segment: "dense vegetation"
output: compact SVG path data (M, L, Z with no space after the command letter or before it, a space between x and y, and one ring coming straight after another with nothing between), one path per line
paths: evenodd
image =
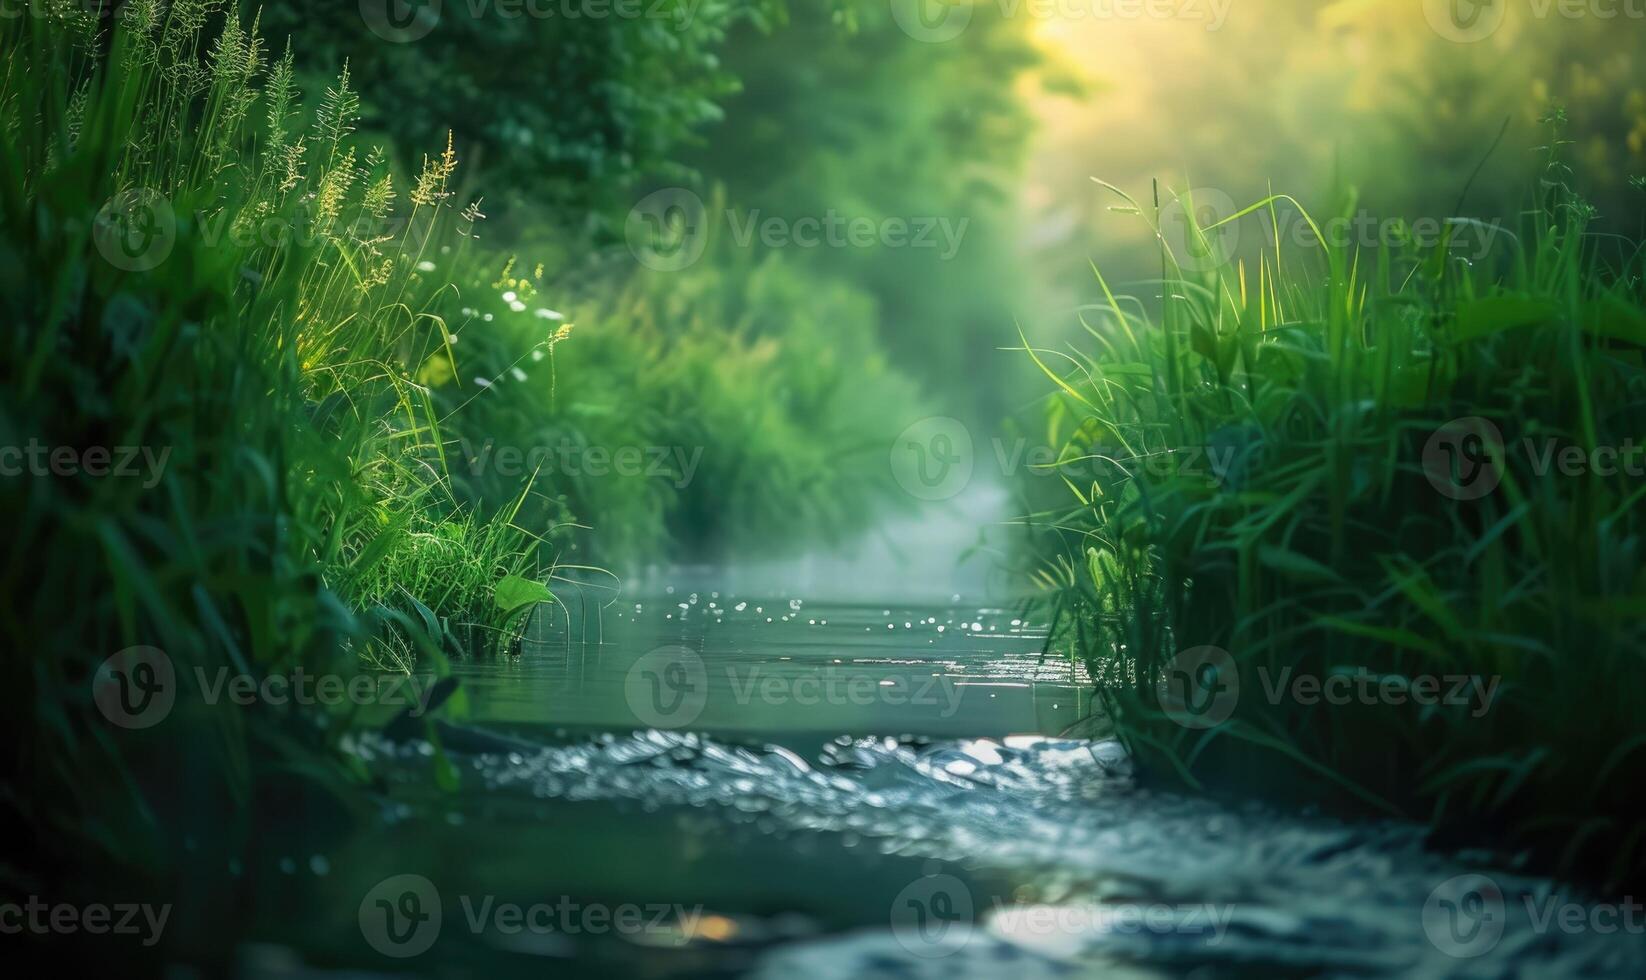
M1018 85L1041 79L1043 65L1023 21L990 4L976 6L962 35L941 45L912 42L895 21L892 3L838 4L795 4L785 29L756 39L748 25L734 35L725 62L744 84L724 103L726 118L704 145L685 154L695 169L724 184L731 199L750 211L781 218L835 214L855 218L945 222L956 238L936 248L869 247L796 250L811 274L847 283L874 299L881 342L897 364L986 425L1019 397L995 370L985 379L963 380L975 366L1010 363L990 352L1013 343L1012 323L1034 300L1023 288L1025 270L1017 252L1017 193L1032 127Z
M326 832L371 798L352 737L388 712L263 702L230 708L197 695L208 676L400 678L448 674L455 659L513 655L530 614L645 564L847 539L909 499L886 466L895 435L920 417L958 415L977 430L1023 402L995 349L1019 343L1054 389L1028 426L1062 453L1027 489L1034 583L1052 598L1055 649L1086 660L1118 730L1155 778L1414 817L1470 843L1504 841L1555 867L1639 880L1646 844L1631 807L1646 748L1635 722L1645 626L1646 260L1639 245L1646 97L1630 37L1587 21L1523 59L1515 30L1473 49L1418 34L1406 0L1268 9L1195 71L1048 71L1037 26L983 3L959 38L917 42L880 0L658 0L642 18L511 17L503 5L451 5L435 31L376 23L365 4L46 0L0 20L0 504L11 517L0 596L0 701L10 718L0 828L26 844L0 871L0 891L26 893L41 881L185 888L283 833ZM126 728L104 715L105 666L160 650L182 693L168 725ZM738 228L836 219L942 225L936 248L768 246ZM1296 199L1255 191L1239 214L1206 212L1187 190L1136 201L1086 175L1114 164L1134 180L1185 156L1199 185L1249 192L1273 179L1309 183ZM1095 251L1148 282L1136 299L1099 276L1072 348L1041 340L1045 296ZM1033 172L1034 111L1126 84L1145 108L1125 129L1047 126L1057 164ZM660 191L701 201L705 229L652 228L661 244L703 249L681 268L647 264L638 205ZM1375 243L1320 233L1368 212L1452 215L1437 243L1415 226L1385 222ZM1140 219L1131 238L1085 223L1067 175ZM1324 704L1288 682L1370 684L1374 699ZM450 790L462 777L428 726L430 785ZM1536 122L1552 131L1533 173L1511 151ZM1463 700L1416 701L1430 679ZM1184 715L1201 698L1229 715Z
M1078 353L1032 352L1058 386L1044 422L1059 446L1066 495L1037 515L1048 551L1038 578L1056 593L1061 645L1087 658L1108 696L1121 733L1162 778L1413 815L1468 840L1494 838L1532 849L1547 863L1621 879L1646 871L1646 845L1632 804L1646 749L1638 731L1646 585L1641 553L1646 514L1638 438L1646 429L1646 299L1640 246L1587 232L1593 209L1571 189L1557 113L1526 219L1485 261L1459 245L1479 227L1454 221L1440 242L1363 248L1320 234L1321 248L1270 247L1254 258L1230 248L1236 223L1277 233L1287 218L1323 230L1288 197L1267 198L1221 223L1172 235L1172 214L1198 214L1169 194L1135 209L1160 233L1163 301L1101 295Z
M678 162L683 145L703 140L705 126L723 117L722 100L740 87L740 79L720 62L726 33L742 22L764 31L786 16L782 0L731 3L649 2L639 9L644 16L554 16L554 5L469 4L414 9L405 27L374 13L390 5L301 0L267 7L260 15L272 37L290 36L304 56L304 72L319 82L352 58L365 130L387 135L404 152L439 143L452 128L460 145L471 148L498 217L509 217L521 233L541 233L545 216L555 225L618 224L631 203L635 181L648 175L680 182L693 175ZM259 12L259 4L241 3L246 20Z
M865 304L880 346L927 388L947 391L977 353L1010 343L1010 322L1024 301L1015 254L1013 200L1031 121L1014 85L1038 64L1024 24L981 6L963 36L941 45L914 44L893 16L892 5L871 0L646 4L644 18L523 16L499 4L443 13L438 28L404 43L382 43L351 5L304 0L262 14L272 33L291 31L317 86L364 46L373 57L353 64L363 132L384 134L404 152L441 142L449 123L483 175L492 235L524 243L556 281L583 295L592 276L605 276L613 250L625 271L624 220L630 206L658 187L685 186L717 201L708 231L723 259L760 256L760 242L737 242L735 222L808 219L942 221L958 231L952 247L786 248L787 276ZM966 392L980 421L997 414L1004 399L993 383Z
M878 352L872 299L756 251L666 274L604 255L580 282L489 243L479 191L461 191L463 141L448 132L418 153L357 131L367 98L352 65L305 98L305 53L209 2L127 3L115 19L66 4L0 23L0 258L6 338L0 441L45 452L0 484L0 499L15 518L6 550L5 632L6 703L16 730L53 736L13 740L6 823L38 844L30 867L114 856L104 871L174 868L189 827L229 828L212 839L232 855L265 822L354 777L333 748L361 716L265 703L244 711L199 699L198 679L222 668L254 677L444 669L448 657L509 652L530 612L570 578L600 578L604 565L760 542L796 521L822 535L852 531L889 496L853 459L879 456L916 394ZM176 723L119 733L99 718L91 693L100 662L132 647L163 650L181 688ZM874 398L846 394L846 379L869 382Z

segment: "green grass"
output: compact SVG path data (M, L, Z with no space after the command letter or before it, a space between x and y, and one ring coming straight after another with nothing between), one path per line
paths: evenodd
M1646 485L1624 472L1543 473L1522 446L1527 438L1591 452L1646 434L1646 294L1639 246L1584 232L1590 209L1566 186L1556 119L1534 200L1493 254L1473 265L1442 247L1272 249L1225 262L1192 262L1162 234L1162 300L1120 298L1104 281L1081 342L1067 351L1030 351L1056 385L1043 420L1070 474L1032 504L1041 560L1035 578L1055 599L1058 645L1088 659L1121 733L1161 780L1420 817L1454 838L1530 849L1545 865L1617 881L1646 872L1646 834L1631 803L1646 757L1638 726L1646 655ZM1285 668L1323 678L1363 669L1400 687L1421 676L1472 675L1501 684L1484 715L1473 705L1324 704L1265 691ZM1494 422L1508 449L1487 452L1503 478L1494 493L1466 501L1438 491L1423 466L1425 444L1447 422L1475 416ZM1206 729L1179 725L1162 694L1174 656L1208 644L1230 653L1240 688L1231 717ZM1195 253L1215 255L1223 223L1270 229L1302 209L1278 196L1186 237ZM1163 203L1116 202L1159 228ZM1206 450L1229 466L1211 473Z
M0 613L8 638L0 703L19 733L0 813L39 845L29 860L0 874L0 884L24 889L28 873L59 864L148 879L206 859L181 848L207 839L229 861L293 815L356 806L364 773L339 746L350 729L383 719L353 708L205 705L194 671L251 675L443 671L449 657L512 652L527 616L566 578L600 575L596 554L655 559L675 547L844 532L884 498L879 483L850 477L852 454L882 449L883 406L913 403L908 387L871 355L862 300L843 287L806 280L773 259L649 279L610 275L580 284L573 270L520 272L506 256L478 248L479 203L457 195L458 156L450 142L403 174L391 149L354 136L360 102L347 70L314 100L301 97L296 52L278 52L215 2L128 3L114 26L67 5L0 25L0 308L7 320L0 377L0 447L140 447L167 460L152 480L65 473L0 478L0 502L10 516ZM473 470L465 448L493 442L529 449L567 439L585 447L675 447L702 455L693 480ZM104 659L130 646L160 647L179 676L177 717L142 732L112 727L94 705L92 679ZM884 392L881 404L846 397L859 369ZM581 325L537 315L548 303L547 289ZM436 776L450 786L457 773L437 752Z
M6 799L7 815L37 832L36 864L90 862L143 875L176 864L186 828L209 828L229 848L247 845L268 813L251 802L292 783L291 800L347 795L350 770L331 748L359 718L349 707L309 714L289 705L205 706L193 678L222 669L256 677L302 671L351 677L372 662L442 670L450 625L470 620L500 630L512 622L489 594L507 572L536 570L527 535L509 530L507 515L478 515L460 508L435 467L443 440L427 393L410 381L410 367L444 345L442 323L428 312L444 285L419 262L459 233L447 186L456 162L449 152L429 162L402 206L383 153L350 140L355 98L345 77L307 109L293 90L292 54L270 59L260 38L232 21L208 31L210 4L134 4L112 38L68 4L51 18L21 17L0 25L1 241L7 322L0 437L7 446L142 447L167 459L153 479L23 473L0 482L4 504L17 521L5 555L7 635L5 707L28 738L17 743L21 794ZM98 664L117 651L142 644L164 650L179 678L178 717L147 731L122 731L98 716L90 684ZM489 567L430 581L426 535L470 542ZM174 772L204 773L191 804L166 791Z

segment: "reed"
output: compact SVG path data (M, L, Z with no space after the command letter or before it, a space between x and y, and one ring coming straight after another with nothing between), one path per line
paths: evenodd
M137 0L109 18L79 4L41 5L0 25L0 247L6 322L0 444L41 447L89 465L25 470L0 481L0 499L15 520L4 553L5 705L18 733L5 812L40 845L35 860L147 873L176 865L193 831L230 849L249 844L264 816L252 802L285 785L295 799L349 800L360 771L338 747L348 730L373 720L371 708L212 703L199 687L216 673L353 677L378 668L443 672L448 656L511 648L527 603L548 599L552 564L507 507L483 512L456 499L447 468L445 423L418 371L451 347L441 310L479 214L454 199L455 148L430 156L402 195L386 149L354 137L360 103L347 70L311 105L299 98L292 50L273 56L257 27L214 2ZM104 658L134 646L159 648L176 673L176 717L145 731L122 731L97 713L92 682ZM92 461L128 448L154 465L130 477ZM179 771L197 772L196 808L165 789Z
M1042 556L1035 574L1058 617L1054 645L1088 659L1121 734L1160 777L1183 784L1261 793L1427 819L1448 839L1495 839L1551 865L1615 882L1646 871L1646 837L1631 806L1646 754L1637 726L1646 621L1646 581L1640 563L1646 487L1615 459L1646 432L1646 310L1639 245L1586 232L1593 211L1572 189L1560 155L1562 116L1553 113L1536 190L1517 226L1484 261L1467 261L1453 245L1472 226L1452 221L1438 245L1366 249L1331 241L1305 250L1266 246L1260 255L1219 254L1229 227L1263 228L1272 246L1284 218L1318 224L1290 198L1275 195L1218 222L1197 222L1190 196L1118 202L1157 234L1163 271L1158 300L1117 296L1100 276L1079 347L1028 352L1056 385L1043 421L1062 447L1060 500L1041 500L1031 518ZM1460 677L1494 687L1490 697L1414 699L1422 679ZM1291 683L1301 674L1352 692L1335 703ZM1548 446L1580 465L1548 465Z

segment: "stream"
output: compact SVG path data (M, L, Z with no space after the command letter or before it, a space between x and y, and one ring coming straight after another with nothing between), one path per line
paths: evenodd
M617 601L573 603L539 619L520 657L456 664L468 723L507 741L475 753L452 752L458 790L431 787L432 746L366 736L352 749L389 789L375 826L319 853L279 855L255 940L240 947L241 976L349 975L844 978L975 977L1646 976L1646 916L1637 905L1601 903L1482 855L1430 852L1418 827L1392 821L1350 822L1143 788L1119 743L1108 740L1080 665L1043 653L1045 632L948 559L923 579L874 554L842 573L831 558L767 567L660 570Z

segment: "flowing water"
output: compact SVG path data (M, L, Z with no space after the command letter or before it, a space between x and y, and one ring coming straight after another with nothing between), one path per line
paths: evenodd
M888 583L889 558L660 573L603 610L595 600L543 617L519 658L457 665L467 721L501 737L464 747L458 731L448 736L458 789L431 788L432 746L363 738L355 751L386 782L388 803L366 830L284 858L260 886L259 936L279 943L241 945L243 976L288 976L323 966L430 975L826 978L1152 976L1642 976L1646 964L1640 909L1601 904L1479 856L1430 853L1417 828L1393 822L1354 823L1143 789L1093 709L1089 683L1076 663L1043 655L1044 634L1016 608L982 598L983 580L945 572ZM870 588L878 602L848 598Z

